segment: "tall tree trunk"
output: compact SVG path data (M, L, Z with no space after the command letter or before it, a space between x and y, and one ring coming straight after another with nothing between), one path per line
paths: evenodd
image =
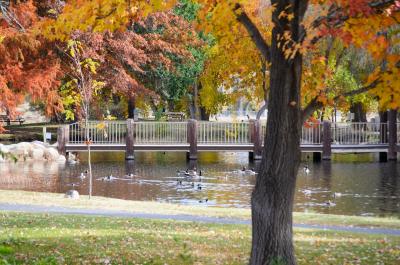
M294 42L300 42L300 21L304 14L307 1L288 1L271 1L272 4L276 4L272 19L275 23L272 33L270 85L267 128L263 157L253 193L251 202L252 208L252 249L250 263L254 265L275 264L296 264L292 236L292 214L297 173L300 162L300 137L302 121L300 103L300 89L302 66L302 57L299 53L291 60L285 58L284 52L278 46L279 36L283 36L285 31L291 31ZM283 12L293 12L294 18L290 21L278 16Z
M367 122L366 112L364 110L362 103L358 102L356 103L352 103L350 107L350 112L353 113L354 113L354 117L353 122Z
M200 120L205 121L209 121L210 117L210 115L211 114L207 113L206 108L202 107L200 107Z
M199 105L198 103L200 118L200 120L207 121L209 121L210 117L210 115L207 111L205 107L203 107L203 105L201 101L200 94L201 89L202 91L202 84L199 80L198 82L198 89L197 93L198 99Z
M134 114L136 106L135 101L135 97L131 96L129 97L128 98L128 119L134 119Z

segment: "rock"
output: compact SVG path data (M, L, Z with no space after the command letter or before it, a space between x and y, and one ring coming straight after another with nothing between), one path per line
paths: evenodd
M50 147L50 145L39 141L35 141L31 143L23 142L15 144L7 145L0 144L0 152L5 153L5 154L10 153L14 157L16 157L18 161L41 160L46 159L49 161L65 162L65 156L60 157L56 148ZM10 160L9 158L2 160Z
M44 150L39 148L35 148L32 150L31 157L32 159L37 160L43 160L44 158Z
M72 154L74 153L69 152L68 154L68 158L69 162L71 160L76 160L76 155Z
M29 155L29 152L30 148L27 148L26 145L18 144L15 145L9 149L9 152L15 156L19 158L21 158Z
M78 199L79 199L79 195L78 191L74 190L70 190L66 192L65 197L65 198Z
M57 160L58 163L65 163L66 161L66 159L64 155L59 155L58 159Z
M0 147L0 152L5 153L9 153L9 146L8 146L1 144Z
M37 141L34 141L30 144L42 146L46 148L50 146L48 143L46 143L39 141L35 140Z
M57 150L53 148L46 148L46 150L44 152L44 156L47 160L52 161L57 161L59 157L59 154Z
M42 149L44 151L48 148L42 143L37 141L33 141L35 142L32 142L33 149L34 148Z

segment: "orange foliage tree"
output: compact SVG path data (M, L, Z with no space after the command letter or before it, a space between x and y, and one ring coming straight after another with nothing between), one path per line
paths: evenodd
M17 114L15 111L16 106L24 100L25 96L29 94L33 101L42 101L46 103L45 113L49 115L62 110L62 104L57 92L61 75L60 62L58 57L49 46L49 42L33 33L34 28L40 20L39 15L33 1L27 1L17 4L2 1L0 21L0 112L5 111L9 116L13 117Z

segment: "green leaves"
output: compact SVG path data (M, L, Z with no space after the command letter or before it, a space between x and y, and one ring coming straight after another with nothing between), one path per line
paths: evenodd
M185 18L188 21L193 21L197 19L198 15L198 11L200 10L201 6L200 4L191 0L180 0L176 6L173 10L173 11L175 14Z

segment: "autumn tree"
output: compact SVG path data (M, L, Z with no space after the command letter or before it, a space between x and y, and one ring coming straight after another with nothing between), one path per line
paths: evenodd
M379 98L380 104L386 108L397 108L399 103L399 55L390 48L399 42L397 24L399 20L400 3L396 1L369 1L365 0L355 1L330 0L316 1L272 0L270 5L264 5L271 15L268 23L272 28L270 40L264 36L263 26L254 17L254 1L205 1L208 12L215 12L212 22L217 30L227 33L232 31L229 27L236 25L244 27L261 54L268 63L270 68L268 118L263 158L252 196L252 247L250 264L296 264L292 238L292 213L297 171L300 163L300 139L303 122L318 109L330 101L337 101L349 96L367 93ZM341 39L346 46L353 45L358 48L364 48L377 61L385 62L374 69L373 73L366 77L361 87L342 94L330 95L330 88L322 86L303 86L304 73L304 58L309 50L314 50L327 35ZM236 20L222 21L221 15L231 11ZM302 88L309 89L310 98L302 104ZM381 34L388 31L397 33L395 34Z
M58 56L55 54L48 41L34 33L34 28L42 17L35 5L36 1L0 1L0 107L0 111L5 111L9 116L13 117L17 115L15 110L17 105L23 102L26 95L30 95L33 102L42 101L46 104L45 113L51 115L62 110L62 103L57 91L59 84L59 80L62 75Z
M83 51L86 56L92 58L100 63L97 72L97 79L105 82L105 87L98 96L103 97L115 95L125 97L133 108L134 99L138 98L149 102L158 101L166 94L171 94L170 98L174 99L183 95L185 90L162 88L161 90L156 84L161 78L154 73L159 73L161 69L164 73L173 74L185 68L194 58L192 50L197 48L201 43L190 21L172 11L154 12L144 16L149 11L147 5L151 5L154 11L158 9L154 7L158 2L161 10L163 3L156 1L150 3L138 1L121 1L117 1L79 2L71 1L64 7L63 12L55 16L55 19L48 19L42 23L41 30L46 37L56 43L58 47L63 47L68 39L79 40L84 47ZM80 23L76 20L76 16L85 17L85 23ZM77 105L69 98L65 103L70 106ZM97 12L88 12L93 9ZM64 22L68 20L66 27Z

